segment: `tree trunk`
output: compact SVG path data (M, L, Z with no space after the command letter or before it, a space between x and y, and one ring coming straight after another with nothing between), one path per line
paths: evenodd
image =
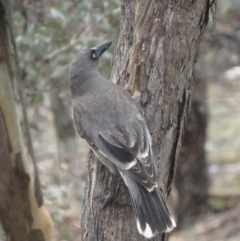
M115 50L111 78L113 82L123 85L135 96L139 94L139 101L147 121L152 138L153 149L158 170L159 183L166 199L170 191L175 169L176 161L180 148L183 129L188 114L191 90L193 78L192 76L197 50L208 19L210 4L208 0L190 1L171 1L167 0L157 1L124 0L122 4L122 17L118 44ZM107 195L107 187L111 181L111 176L106 168L96 161L90 152L88 164L88 178L86 186L81 225L82 231L82 240L95 241L99 240L104 241L114 240L123 241L135 240L140 241L146 239L139 235L137 229L132 208L127 206L111 205L100 211L101 202L96 197ZM129 193L121 180L115 191L116 196L123 202L129 203ZM151 240L164 240L166 235L160 236Z
M11 25L11 10L9 1L0 0L0 198L0 221L5 232L8 240L13 241L29 241L31 240L48 241L52 240L53 223L43 204L41 192L36 193L35 188L36 178L31 175L28 166L28 159L23 147L22 135L17 115L15 97L13 93L13 88L15 76L14 61L14 52L11 51L15 48Z
M67 107L65 102L64 104L64 99L61 95L64 88L68 87L60 81L61 76L55 77L56 76L50 78L50 86L51 108L54 114L54 125L57 139L58 147L58 156L60 163L63 162L67 163L71 161L76 160L76 148L75 135L75 131L70 113L69 109L72 109Z
M201 69L198 63L195 70L195 77L193 91L191 101L191 109L184 132L181 150L179 155L174 182L179 195L179 199L176 211L177 216L178 228L182 227L184 223L192 218L201 211L203 212L206 205L209 183L209 179L207 173L207 167L204 148L206 136L207 118L206 95L206 80L201 75L202 67Z

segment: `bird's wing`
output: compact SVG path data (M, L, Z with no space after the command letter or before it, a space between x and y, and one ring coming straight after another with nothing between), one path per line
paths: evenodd
M98 132L99 134L95 143L98 148L99 152L111 161L122 171L126 173L139 183L148 189L151 190L156 183L156 171L155 164L152 153L151 144L151 138L143 117L139 113L129 120L121 125L117 125L110 129Z

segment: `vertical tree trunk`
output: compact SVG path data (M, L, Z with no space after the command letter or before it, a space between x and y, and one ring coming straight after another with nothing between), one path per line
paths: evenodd
M5 0L0 0L0 198L0 221L3 228L6 233L7 240L14 241L29 241L31 240L48 241L52 240L52 233L53 229L52 221L42 202L42 197L36 196L34 182L35 177L31 176L28 167L28 159L23 147L22 135L17 115L16 106L13 92L14 76L15 72L14 67L14 52L12 52L14 40L11 26L11 10L9 1ZM37 194L41 195L41 192Z
M58 149L59 161L62 162L67 162L71 161L76 160L76 148L75 135L75 131L72 120L69 110L71 108L67 108L66 103L64 103L64 99L61 96L61 95L63 88L68 88L58 79L62 77L58 76L60 77L50 77L50 86L51 90L50 94L51 100L51 108L54 114L54 124L58 145Z
M209 0L189 1L172 1L166 0L156 1L124 0L122 4L122 17L118 44L115 50L111 78L113 82L123 85L133 94L140 93L140 102L148 124L152 138L153 148L158 170L159 184L166 198L169 194L174 174L176 161L180 148L183 129L187 117L192 83L192 73L196 55L203 32L207 23L210 5ZM124 241L135 240L140 241L146 239L139 235L136 226L132 208L126 206L110 205L105 210L100 210L101 202L96 197L106 195L106 187L111 181L111 175L90 153L88 165L88 177L84 200L81 226L82 230L82 240L94 241L101 240L113 240ZM115 192L117 197L124 202L129 202L128 192L123 183L119 182ZM153 238L152 240L164 240L165 235Z
M201 211L203 211L203 209L206 204L209 182L207 171L207 167L204 148L206 136L207 117L206 96L206 82L205 78L201 76L201 70L199 64L195 70L195 77L193 91L191 101L191 109L184 132L181 150L179 155L174 182L179 195L179 199L176 211L178 224L178 228L182 227L185 222Z

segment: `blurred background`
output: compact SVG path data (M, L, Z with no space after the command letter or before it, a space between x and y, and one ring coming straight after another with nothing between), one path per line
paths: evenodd
M24 94L26 98L26 106L35 154L38 165L46 206L54 220L56 241L80 241L81 233L80 227L81 205L84 195L84 186L86 178L86 162L88 150L88 146L76 133L71 121L71 105L68 81L69 66L74 56L79 50L96 45L107 40L114 40L114 45L105 53L100 65L100 71L106 78L110 76L112 54L117 41L121 15L120 0L105 1L101 0L70 0L63 1L55 0L18 0L13 2L13 26L18 50ZM192 106L193 112L187 125L182 149L176 174L176 181L170 199L170 204L179 222L179 228L170 237L171 241L192 240L199 241L221 240L236 241L240 239L240 133L240 0L219 0L216 15L213 13L199 50L195 73L195 83ZM194 140L198 143L196 148Z

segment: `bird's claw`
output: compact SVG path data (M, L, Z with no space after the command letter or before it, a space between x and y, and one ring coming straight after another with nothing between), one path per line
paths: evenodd
M124 206L132 207L132 205L128 203L124 202L118 198L116 197L114 197L114 193L110 192L106 195L107 196L101 197L98 199L104 202L103 203L100 208L100 210L104 210L108 204L112 203L114 206L115 204L123 207Z
M126 203L121 200L115 196L115 191L117 184L117 176L114 175L111 183L110 186L105 185L106 190L107 188L108 194L102 197L100 197L96 198L103 202L102 206L101 204L100 210L101 210L105 209L107 205L111 203L114 204L118 205L124 207L122 206L127 206L132 207L132 205L128 203Z

